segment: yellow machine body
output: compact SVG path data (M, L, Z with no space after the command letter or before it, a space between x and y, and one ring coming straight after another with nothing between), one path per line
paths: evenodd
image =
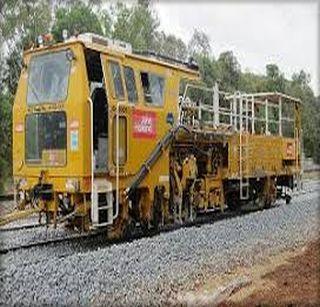
M186 159L175 168L170 157L175 155L174 146L163 146L155 162L145 167L149 169L139 183L133 196L136 202L126 195L126 190L131 186L137 175L155 148L171 130L179 124L180 118L179 100L182 84L200 82L199 71L186 66L132 53L93 42L86 42L75 39L66 42L38 48L25 52L23 65L13 108L13 172L17 194L20 202L27 203L34 199L35 186L46 187L50 195L41 198L41 210L52 215L55 224L61 212L59 201L68 196L68 205L77 216L86 216L86 225L81 226L88 230L90 223L92 178L106 180L111 184L114 199L118 175L120 212L112 224L117 225L123 224L120 220L128 220L129 213L138 205L139 219L148 223L154 219L155 192L159 186L162 190L161 216L163 220L171 213L168 204L173 190L178 190L174 194L181 198L191 179L198 187L193 199L197 204L197 209L206 210L215 207L224 208L226 204L225 190L227 181L239 180L243 175L247 178L273 178L287 176L291 178L300 174L301 170L301 123L300 119L301 105L299 101L278 93L270 93L255 98L278 104L281 98L292 104L294 111L294 129L290 138L279 134L253 133L249 131L240 132L235 130L226 133L218 126L208 128L202 126L199 133L194 130L191 137L187 132L179 131L172 140L179 147L189 144L191 139L205 148L209 144L219 143L224 149L223 160L214 174L208 165L208 173L196 182L199 166L192 152L187 152ZM38 101L29 81L33 59L40 56L57 53L64 51L70 64L65 99L47 102L28 103L29 96ZM27 117L36 114L60 113L66 117L59 125L65 142L64 148L44 148L35 161L27 160ZM97 78L101 78L101 84L106 93L107 119L107 137L101 140L106 142L105 147L107 162L103 169L92 172L92 128L91 117L93 116L92 85ZM238 155L244 142L247 146L245 155ZM60 134L53 132L51 137L57 142ZM150 94L146 88L154 86ZM33 144L32 137L28 135L28 140ZM133 85L136 89L129 93ZM128 82L125 73L131 78ZM119 161L117 170L117 152Z

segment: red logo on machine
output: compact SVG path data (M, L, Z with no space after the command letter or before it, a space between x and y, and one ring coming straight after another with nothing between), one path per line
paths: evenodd
M133 114L133 137L136 138L155 138L156 136L156 115L154 112L146 111L134 111Z

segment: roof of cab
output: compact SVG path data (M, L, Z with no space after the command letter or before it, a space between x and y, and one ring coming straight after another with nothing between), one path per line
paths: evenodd
M116 50L110 47L94 43L86 42L75 38L65 42L61 42L53 44L35 48L24 51L24 55L28 55L32 53L36 53L47 52L53 50L60 49L64 47L69 46L76 44L81 44L86 48L90 49L106 54L121 58L126 57L136 59L140 61L148 62L157 65L163 66L172 69L181 71L195 78L199 78L200 76L199 71L193 70L187 67L182 65L174 64L163 61L145 56L127 52Z

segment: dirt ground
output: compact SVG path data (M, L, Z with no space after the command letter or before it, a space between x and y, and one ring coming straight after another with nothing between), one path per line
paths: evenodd
M320 306L320 239L305 246L276 255L252 267L242 268L238 268L223 276L218 277L195 286L194 290L180 297L180 301L181 305L194 306L217 306L221 307L234 306Z
M257 286L254 279L251 286L242 289L230 297L222 306L236 306L240 305L245 306L320 306L320 240L319 240L308 245L298 254L285 260L284 263L278 266L270 272L266 272L260 276L260 281Z

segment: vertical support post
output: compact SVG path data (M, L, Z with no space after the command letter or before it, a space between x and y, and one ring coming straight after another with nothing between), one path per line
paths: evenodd
M248 119L249 115L248 108L248 98L246 95L245 102L245 132L248 132L249 128L248 130Z
M242 143L243 121L243 104L242 97L237 93L239 105L239 169L240 183L241 185L242 175L243 177L242 170L242 158L243 160L242 153L243 155L242 148ZM241 186L240 190L242 188Z
M252 113L252 122L251 120L252 128L252 134L256 133L255 132L254 123L255 125L255 118L254 105L255 101L254 100L254 96L252 96L252 111L251 109Z
M280 95L279 98L279 136L282 136L282 99Z
M304 146L303 139L303 130L300 125L300 134L299 145L300 159L299 163L301 164L299 164L300 170L300 190L302 190L302 178L304 171L302 163L303 159Z
M94 139L94 133L93 114L93 102L91 98L89 97L88 96L88 100L90 107L90 135L91 139L90 146L91 166L91 217L92 221L98 220L97 219L97 218L94 206L95 206L94 195L94 149L94 143L93 145Z
M214 126L218 126L219 124L219 91L217 82L215 82L213 89L213 102L214 120Z
M230 102L229 109L229 113L230 111L229 118L229 123L231 127L233 124L233 99L229 99L229 104Z
M120 144L119 137L119 107L120 103L118 100L116 108L116 114L116 211L114 215L113 214L113 219L111 222L112 225L113 221L113 220L117 218L119 213L119 169L120 165L119 156L120 152L119 151L119 142Z
M237 129L237 101L238 101L237 97L237 93L235 93L233 99L233 124L236 131Z
M266 97L265 102L265 129L266 127L265 132L266 136L267 135L269 134L268 119L268 100Z

